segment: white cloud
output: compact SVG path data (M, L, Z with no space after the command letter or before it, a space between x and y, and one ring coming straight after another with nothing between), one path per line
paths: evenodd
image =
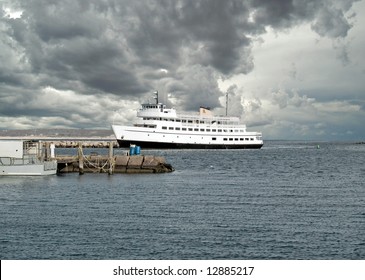
M6 7L7 8L3 8L4 12L5 12L5 16L9 17L11 19L15 19L19 18L23 15L23 11L19 10L13 10L12 8Z
M255 67L252 72L246 75L238 75L219 83L221 89L225 90L232 84L237 85L238 89L246 103L250 101L261 100L260 115L267 117L266 121L261 122L265 125L260 128L268 138L288 138L293 139L314 138L331 139L334 130L338 139L346 139L350 137L360 138L363 133L359 128L365 116L365 92L364 73L365 57L360 54L365 44L364 38L365 30L365 2L355 3L356 19L346 38L332 39L340 30L331 30L328 38L323 38L312 31L310 23L302 24L284 32L280 32L269 29L267 34L261 35L259 39L255 41L252 51L254 58ZM258 119L251 110L245 110L245 120ZM353 131L349 135L346 131ZM353 11L349 11L349 13L353 15Z
M347 101L330 101L332 102L320 103L314 104L314 105L318 111L325 113L339 113L337 114L346 113L356 113L361 111L361 106L357 104L351 104Z

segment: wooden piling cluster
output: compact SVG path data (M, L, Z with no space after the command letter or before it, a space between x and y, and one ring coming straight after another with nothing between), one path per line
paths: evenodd
M161 173L174 171L173 167L165 161L163 157L148 155L136 155L132 156L124 155L113 155L113 144L110 142L109 148L109 152L107 156L103 155L83 155L82 143L80 141L78 148L78 156L56 156L58 167L58 173L65 173L78 172L79 174L90 173L106 173L110 174L117 173Z

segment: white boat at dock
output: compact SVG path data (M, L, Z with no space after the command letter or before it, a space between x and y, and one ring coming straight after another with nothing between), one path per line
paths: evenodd
M178 114L174 108L167 108L165 104L159 102L157 91L154 103L143 104L137 113L138 120L133 126L115 125L111 125L120 147L128 147L134 144L144 148L156 148L160 149L165 148L169 149L174 148L181 149L185 148L192 149L260 149L263 145L262 132L250 132L246 130L246 125L241 123L239 117L218 116L214 116L209 108L201 107L199 114Z
M52 149L42 147L42 142L27 140L0 140L0 176L25 176L32 175L30 176L53 175L57 173L57 161L52 158Z

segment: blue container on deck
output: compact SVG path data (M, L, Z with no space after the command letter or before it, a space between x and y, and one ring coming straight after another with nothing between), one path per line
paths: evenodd
M140 146L135 146L135 152L134 150L135 154L136 155L140 155L140 150L141 150Z
M135 145L130 145L130 150L129 154L130 156L135 155L135 151L136 147Z

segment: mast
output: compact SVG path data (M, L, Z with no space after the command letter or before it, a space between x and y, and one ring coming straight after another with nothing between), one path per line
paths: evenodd
M228 116L228 90L226 93L226 116Z

